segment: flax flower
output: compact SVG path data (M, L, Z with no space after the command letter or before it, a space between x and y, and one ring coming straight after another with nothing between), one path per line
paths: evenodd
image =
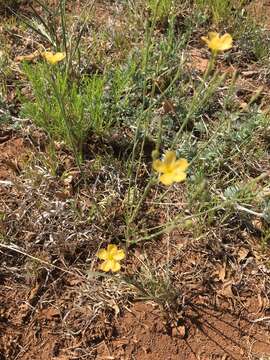
M153 163L153 169L159 173L161 173L160 177L159 178L160 180L163 184L168 186L175 182L180 182L185 180L186 178L186 171L188 167L188 163L186 159L182 159L176 160L176 153L173 151L166 151L165 155L163 160L154 160Z
M52 52L48 52L46 51L41 54L44 59L50 64L54 65L63 60L65 57L66 56L65 53L59 52L54 53Z
M101 260L105 260L100 264L99 269L105 272L109 272L110 270L113 272L117 272L121 269L120 261L124 259L125 257L125 253L123 249L118 250L117 246L113 244L109 244L106 249L100 249L97 254L97 257Z
M208 35L208 37L204 36L200 38L207 44L207 45L211 50L214 53L225 51L231 48L233 40L230 34L227 33L221 36L220 35L219 33L215 32L209 32Z

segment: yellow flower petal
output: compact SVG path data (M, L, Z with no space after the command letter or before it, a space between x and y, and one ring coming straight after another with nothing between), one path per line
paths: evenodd
M54 57L54 61L57 62L61 61L67 56L63 53L59 52L55 54Z
M187 169L189 165L187 160L183 158L178 160L175 163L175 168L180 169L182 171L188 170Z
M167 151L165 154L164 159L163 161L165 165L169 165L173 163L174 161L175 163L176 157L176 153L173 151Z
M105 261L99 265L99 269L105 272L109 272L111 270L112 266L112 262L111 260L107 260Z
M121 267L120 263L114 260L112 261L111 262L111 268L112 272L117 272L119 271Z
M233 40L230 34L227 33L225 34L220 38L221 44L220 49L225 50L231 49Z
M176 160L176 153L173 151L167 151L164 157L163 161L157 160L153 161L153 168L161 174L159 178L159 179L163 184L168 186L172 184L174 182L178 182L182 181L186 179L186 175L185 172L187 169L189 165L187 160L183 158L178 160Z
M97 257L102 260L106 260L101 264L99 265L99 269L106 272L110 271L115 272L119 271L121 267L119 261L125 258L125 253L123 249L118 250L117 246L114 244L109 244L106 249L100 249L97 253Z
M124 250L120 249L122 250L117 250L116 254L114 256L114 260L119 261L124 259L125 258L125 254Z
M114 244L109 244L107 247L108 256L111 258L114 258L114 255L117 253L118 249L117 251L117 246Z
M207 37L204 36L200 38L208 45L208 46L212 51L212 52L216 53L220 51L224 51L230 49L232 46L233 39L232 39L231 35L227 33L221 36L216 32L209 32Z
M166 171L167 166L165 165L164 164L161 160L154 160L153 163L153 169L158 172L162 173Z
M209 43L210 43L209 39L205 36L202 36L201 38L208 46L209 48Z
M185 180L187 176L185 172L179 171L180 172L175 172L173 176L173 181L176 182L180 182Z
M54 65L63 60L65 57L66 56L65 53L59 52L55 53L55 54L52 52L43 52L42 55L45 60L49 63L53 65Z
M167 186L171 185L174 181L174 177L172 173L166 173L162 175L161 174L160 178L159 178L162 183Z
M209 32L208 35L209 40L211 41L211 40L219 38L219 34L216 32Z
M108 254L107 250L103 249L101 249L97 252L96 256L101 260L106 260L108 258Z

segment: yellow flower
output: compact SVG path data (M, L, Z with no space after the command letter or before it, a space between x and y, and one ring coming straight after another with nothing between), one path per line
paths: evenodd
M204 36L200 38L206 43L213 53L217 53L218 52L227 50L231 48L233 40L230 34L227 33L221 36L216 32L209 32L208 35L208 37Z
M170 185L174 182L180 182L185 180L186 179L186 175L185 171L186 171L188 167L188 163L186 159L182 159L176 160L176 153L173 151L166 151L165 155L163 160L154 160L153 163L153 167L157 172L161 173L160 177L160 181L165 185Z
M116 272L120 270L121 266L119 262L120 261L125 258L125 253L123 249L118 250L117 246L113 244L109 244L106 249L100 249L97 254L97 256L100 260L104 260L104 261L101 265L100 263L99 269L105 272L109 272L111 270L112 272Z
M63 60L65 57L66 56L65 53L59 52L55 53L46 51L41 54L44 59L49 63L53 65L54 65Z

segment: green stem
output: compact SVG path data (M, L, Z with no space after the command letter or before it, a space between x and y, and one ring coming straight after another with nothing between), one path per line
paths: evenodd
M64 94L62 94L59 90L57 85L55 76L57 76L58 75L52 73L52 79L51 83L56 97L60 108L67 132L68 139L75 157L76 163L80 168L81 160L81 154L78 154L78 149L76 145L75 137L73 134L68 117L66 113L65 106L63 99ZM66 85L63 87L66 88Z
M146 187L145 188L143 193L136 207L131 215L131 216L128 221L128 225L132 223L135 219L141 206L147 195L151 187L156 181L157 180L153 177L151 177Z
M153 234L140 238L134 241L137 243L142 241L146 241L154 238L166 232L169 232L176 228L180 225L184 223L186 221L197 217L202 215L206 215L208 213L212 211L219 210L225 207L221 205L218 205L214 207L203 212L188 216L187 216L183 218L178 222L175 221L181 216L178 216L175 218L173 222L162 225L159 227L163 227L162 229Z
M201 97L202 92L205 88L205 84L203 81L198 88L197 90L197 94L195 95L194 96L191 103L190 108L180 128L176 134L172 143L171 148L174 148L182 132L188 123L190 119L201 105L202 105L205 100L203 97L203 99L199 99L200 95ZM218 75L217 71L213 76L211 80L208 85L212 87L212 83L216 83L215 82L218 76ZM220 77L219 82L222 82L226 75L227 74L224 74Z
M203 80L206 81L208 77L211 73L214 67L216 60L217 56L217 52L212 52L211 55L210 59L208 63L208 65L203 77Z

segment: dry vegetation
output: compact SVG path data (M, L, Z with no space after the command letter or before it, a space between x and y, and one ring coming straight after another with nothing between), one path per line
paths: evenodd
M0 360L53 360L82 359L148 360L270 359L269 323L270 317L270 275L269 249L270 197L269 42L270 4L266 1L197 0L191 1L170 0L68 1L0 1L2 19L0 26L0 306ZM168 186L162 184L152 166L169 150L188 161L187 178ZM97 254L111 243L126 252L118 272L102 272ZM201 39L210 31L232 34L233 47L214 56ZM53 65L44 58L44 51L62 52L66 57Z

